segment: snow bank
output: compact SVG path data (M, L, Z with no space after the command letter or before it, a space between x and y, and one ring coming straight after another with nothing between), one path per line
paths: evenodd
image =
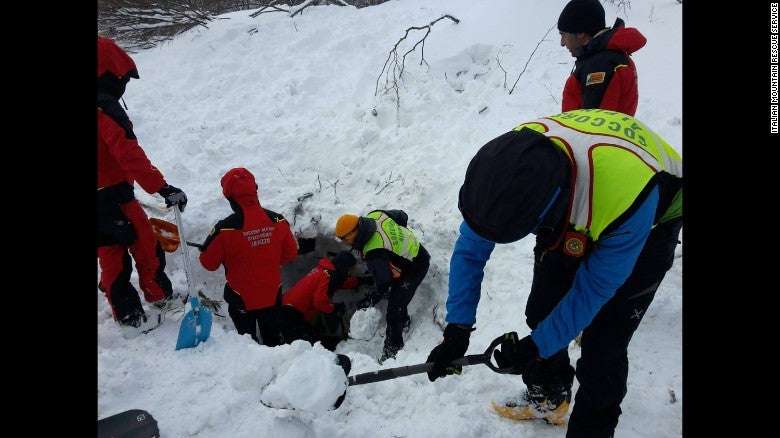
M363 340L369 340L375 335L379 327L382 317L382 315L377 308L370 308L359 310L354 313L350 321L350 325L349 336L354 339Z
M343 370L336 362L335 355L317 343L313 349L306 341L297 341L292 343L291 358L276 378L264 391L261 397L264 403L276 407L284 407L319 413L332 409L338 397L346 390L347 380Z

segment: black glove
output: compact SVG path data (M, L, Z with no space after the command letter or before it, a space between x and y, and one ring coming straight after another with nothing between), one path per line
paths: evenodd
M366 309L374 305L372 303L371 297L372 296L368 295L366 297L356 303L356 308L359 309Z
M371 276L362 276L357 278L358 280L358 285L374 285L375 283L374 278Z
M180 189L173 186L167 184L163 187L157 192L159 194L165 199L167 208L174 205L178 206L182 213L187 203L187 198L185 193Z
M306 254L315 250L316 244L316 238L305 238L297 237L298 249L298 255Z
M371 289L367 294L365 298L358 303L358 308L364 309L362 308L372 307L378 304L385 297L383 293L375 289Z
M523 374L533 367L535 363L540 360L538 349L530 335L519 340L516 331L503 334L499 339L503 339L500 345L501 350L494 350L494 357L499 368L512 368L511 374Z
M438 378L451 374L460 374L462 366L448 366L451 362L464 356L468 348L470 333L474 329L466 326L455 324L448 324L444 331L444 338L443 342L434 348L429 355L426 362L433 363L433 366L427 374L430 381L432 382Z

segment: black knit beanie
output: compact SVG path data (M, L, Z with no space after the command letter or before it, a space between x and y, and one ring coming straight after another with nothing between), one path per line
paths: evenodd
M567 187L570 170L570 164L564 153L542 134L527 128L519 131L511 131L492 140L483 146L472 159L467 169L464 182L460 189L458 207L470 228L484 238L497 243L509 243L523 238L537 227L544 213L550 206L558 189Z
M558 30L562 32L573 33L588 33L591 37L606 27L605 20L605 11L599 0L571 0L563 9L558 20Z

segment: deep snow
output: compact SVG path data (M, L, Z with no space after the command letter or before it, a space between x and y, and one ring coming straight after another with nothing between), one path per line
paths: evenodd
M507 88L511 87L538 42L556 20L564 1L470 0L395 1L362 9L332 6L314 6L292 19L280 13L249 17L250 10L228 14L165 45L133 55L142 78L129 83L125 97L137 137L150 158L172 184L185 190L190 201L183 217L187 239L201 241L215 222L230 213L218 181L230 167L245 166L257 176L262 205L286 216L298 233L327 242L339 214L365 213L374 208L402 208L409 214L410 224L432 256L430 272L410 305L413 329L405 347L395 359L378 365L384 333L384 317L372 339L343 342L336 351L351 356L354 373L424 362L431 348L440 341L445 301L449 258L460 221L456 197L467 164L479 146L526 120L559 112L562 86L574 63L553 29L535 53L512 95L508 94L496 57L507 71ZM319 413L268 409L259 402L264 391L282 390L297 404L302 400L296 384L309 368L291 369L296 358L328 355L303 343L271 349L236 335L231 321L215 318L210 340L193 349L174 351L178 326L174 320L148 335L125 340L111 317L106 301L98 291L98 419L131 408L147 409L158 420L163 437L357 437L374 436L435 437L512 436L563 437L565 430L539 423L516 424L490 413L489 402L517 395L523 386L519 377L494 374L484 366L465 367L463 374L429 383L424 374L350 388L341 409ZM617 437L679 437L682 417L681 258L677 258L629 347L630 375ZM639 71L640 102L636 116L681 151L681 7L673 0L652 0L635 3L624 20L647 36L648 44L633 56ZM533 238L497 247L487 267L482 297L469 353L480 353L494 337L511 330L527 335L523 312L531 280ZM391 95L374 96L375 83L389 50L408 27L426 24L446 13L461 19L458 25L444 19L435 25L425 44L425 64L420 65L420 49L409 55L400 96L400 115ZM221 298L224 276L221 270L208 274L193 260L196 282L209 296ZM169 254L167 271L177 290L187 290L179 254ZM369 331L372 320L365 315L355 328ZM160 202L136 187L136 197L148 202ZM298 197L309 191L314 194L295 212ZM308 382L331 382L310 371ZM606 3L608 25L618 12ZM573 362L580 355L576 346L569 347ZM292 273L303 275L308 267L298 267ZM314 388L328 395L336 388ZM311 255L300 263L314 264Z

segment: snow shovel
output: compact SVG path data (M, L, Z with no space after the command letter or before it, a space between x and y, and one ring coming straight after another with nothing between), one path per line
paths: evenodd
M392 368L354 375L348 377L348 386L352 386L378 382L421 373L426 373L432 369L434 363L424 363L422 364ZM504 338L500 337L493 341L485 351L481 354L467 355L450 363L454 366L465 366L483 364L487 366L495 372L503 374L512 373L513 367L501 368L495 365L491 361L492 353L501 343Z
M172 253L177 250L181 242L177 225L158 218L148 218L156 238L165 252Z
M187 348L192 348L207 340L210 334L212 323L212 315L210 311L201 305L197 295L194 292L188 254L187 245L180 245L188 289L188 293L183 300L185 303L185 313L180 325L176 347L176 350ZM177 224L180 235L184 235L181 216L179 208L173 207Z

